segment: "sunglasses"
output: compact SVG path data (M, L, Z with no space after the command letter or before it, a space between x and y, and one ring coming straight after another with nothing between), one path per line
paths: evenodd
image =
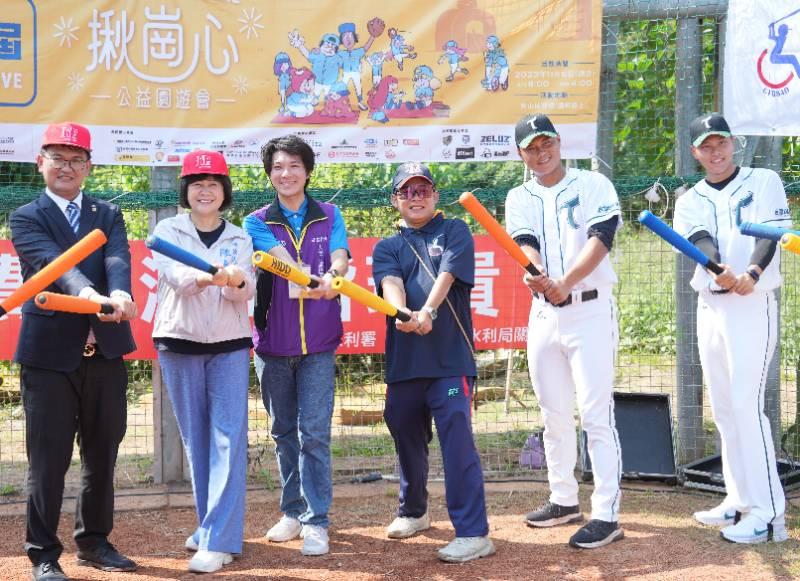
M394 193L398 199L404 200L413 199L416 197L426 199L432 198L435 188L431 185L421 185L423 186L409 187L399 190Z

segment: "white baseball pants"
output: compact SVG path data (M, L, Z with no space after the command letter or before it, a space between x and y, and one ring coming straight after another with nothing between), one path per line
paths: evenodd
M777 303L772 291L757 291L749 295L700 293L697 314L697 333L699 353L710 396L712 412L722 443L721 455L727 495L724 504L742 512L751 512L768 523L784 519L785 499L778 475L770 424L764 412L765 388L768 366L775 350L778 333Z
M582 428L587 432L589 456L591 460L595 485L591 500L592 518L612 522L617 521L620 498L620 482L622 467L619 439L615 426L613 388L618 332L616 308L610 288L600 289L598 299L557 308L540 299L534 298L530 314L528 336L528 360L532 383L541 408L545 428L543 437L547 460L551 502L564 506L578 505L578 484L574 474L577 458L577 441L574 415L576 394Z

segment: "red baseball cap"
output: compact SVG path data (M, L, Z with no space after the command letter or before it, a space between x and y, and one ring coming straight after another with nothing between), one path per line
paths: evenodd
M201 174L222 175L229 176L228 166L222 153L216 151L202 150L195 150L185 155L181 173L181 177Z
M82 125L72 122L65 122L62 123L49 124L44 133L41 146L44 147L51 145L63 145L80 148L91 153L91 137L89 129Z

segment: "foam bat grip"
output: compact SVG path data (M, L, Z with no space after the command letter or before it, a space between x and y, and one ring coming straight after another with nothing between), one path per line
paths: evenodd
M785 250L789 251L796 254L800 254L800 235L792 233L788 233L783 236L780 241L781 247Z
M408 313L399 310L392 304L380 297L357 284L347 280L342 277L335 277L330 285L332 289L370 308L378 311L388 316L396 318L403 322L408 322L411 318Z
M266 252L260 251L255 251L252 257L252 263L259 268L277 275L292 282L312 289L319 286L318 281L313 279L306 273L292 265L277 258Z
M48 292L43 292L38 294L35 300L36 306L44 310L48 310L81 314L94 314L98 313L107 314L114 314L114 307L109 303L98 303L85 298Z
M639 215L639 222L648 228L668 243L685 255L707 269L716 274L721 274L724 269L704 254L694 245L649 211L645 210Z
M463 192L459 198L459 201L462 205L486 230L493 239L517 262L527 271L533 276L537 276L541 274L531 262L529 257L524 253L520 247L506 231L478 200L471 192Z
M243 288L246 284L245 280L244 275L240 270L236 276L229 276L228 285L234 287L239 288Z
M779 242L784 235L790 233L800 235L800 232L785 228L748 222L742 222L739 227L740 232L744 235L760 238L764 238Z
M0 304L0 318L27 300L35 296L106 243L108 237L100 230L96 228L31 277L19 287Z

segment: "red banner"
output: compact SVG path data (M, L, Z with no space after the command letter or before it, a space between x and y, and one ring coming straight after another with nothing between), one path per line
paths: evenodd
M489 236L477 236L476 241L476 280L472 295L474 338L477 349L522 348L526 344L530 293L522 282L522 271ZM141 241L131 241L133 297L139 306L140 318L131 323L138 349L130 355L130 359L154 359L156 355L151 337L157 299L157 275L151 253ZM338 352L344 354L384 352L385 316L347 298L342 296L342 316L345 334ZM372 250L379 239L375 238L349 239L353 257L347 277L374 292L374 282L371 276ZM10 241L0 239L0 302L10 295L22 282L19 261ZM19 307L0 320L0 360L12 360L20 327L21 315Z

